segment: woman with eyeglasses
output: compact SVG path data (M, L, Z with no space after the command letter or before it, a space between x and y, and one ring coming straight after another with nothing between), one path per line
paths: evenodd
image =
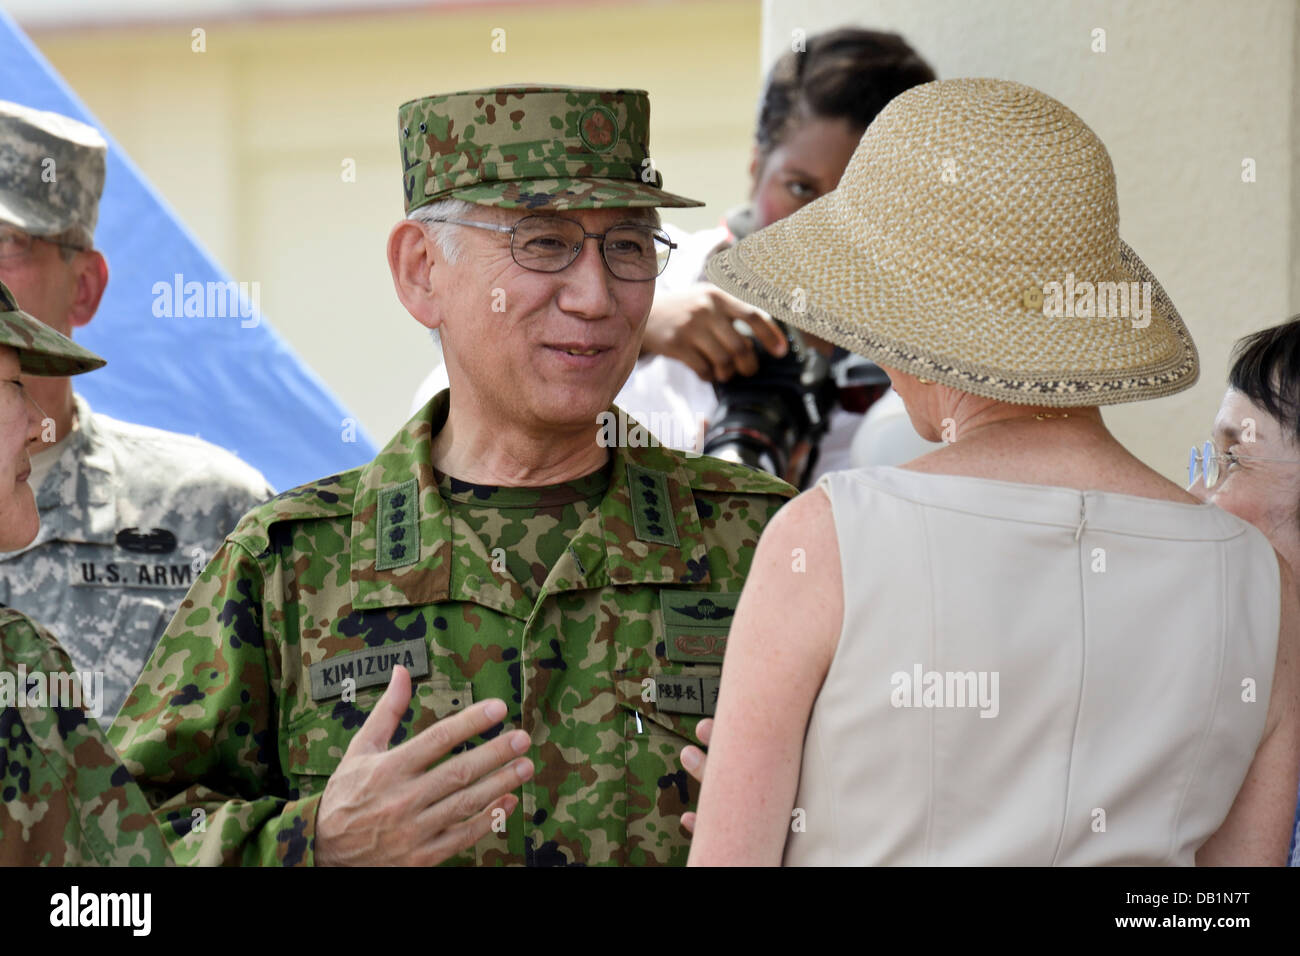
M1189 491L1203 499L1255 525L1293 569L1300 569L1300 314L1280 325L1259 331L1240 339L1234 349L1226 391L1214 423L1212 440L1192 449L1189 459ZM1300 865L1297 840L1293 834L1290 865ZM1300 832L1300 808L1293 833Z

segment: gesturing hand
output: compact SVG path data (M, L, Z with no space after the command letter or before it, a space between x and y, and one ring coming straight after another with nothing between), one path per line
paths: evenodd
M681 755L682 764L689 774L702 784L708 756L700 748L690 745L683 748ZM695 732L705 746L709 745L713 723L713 719L709 718L700 721ZM681 822L683 827L689 832L693 834L696 820L696 813L688 812L682 815Z
M432 866L470 847L491 830L495 808L511 814L519 800L510 792L532 776L534 767L528 758L514 760L530 748L529 734L519 729L448 759L443 759L454 746L502 721L508 710L500 699L485 700L440 721L390 750L389 742L409 704L412 689L408 670L396 665L388 687L354 738L325 788L318 811L315 854L317 865L394 864Z

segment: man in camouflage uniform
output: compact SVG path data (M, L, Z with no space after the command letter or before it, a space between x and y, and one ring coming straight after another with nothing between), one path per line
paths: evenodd
M226 451L192 437L125 423L92 411L65 376L28 381L29 392L48 417L32 448L32 484L43 520L39 536L25 549L0 554L0 600L34 616L58 635L79 667L104 672L108 696L102 721L110 723L189 586L243 513L274 493L261 474ZM93 234L104 181L106 145L95 129L63 116L0 101L0 275L31 314L64 335L93 318L108 277L104 257L93 248Z
M81 685L66 654L50 634L21 613L0 605L0 865L156 865L170 863L170 856L148 803L82 702ZM19 371L31 375L72 375L99 367L103 360L42 325L17 307L8 289L0 283L0 426L5 437L0 470L0 511L6 519L0 527L0 547L21 546L39 521L31 491L22 475L28 471L23 432L38 433L42 416L15 378Z
M412 101L399 110L407 214L389 236L389 260L399 298L419 321L442 332L450 381L367 466L290 491L248 514L193 587L111 730L111 737L155 804L176 858L187 863L685 864L689 843L679 819L699 794L678 758L714 705L729 624L762 528L794 490L759 471L647 445L645 432L609 407L637 356L665 246L654 207L698 204L664 192L648 154L649 105L644 92L531 87L473 91Z

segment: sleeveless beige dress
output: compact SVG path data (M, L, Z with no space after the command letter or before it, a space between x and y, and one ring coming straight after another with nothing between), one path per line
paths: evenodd
M840 546L845 605L843 631L808 726L792 825L783 856L785 865L1192 865L1195 852L1224 821L1262 738L1274 666L1280 609L1279 574L1273 550L1256 528L1214 507L879 467L829 474L817 484L830 496Z

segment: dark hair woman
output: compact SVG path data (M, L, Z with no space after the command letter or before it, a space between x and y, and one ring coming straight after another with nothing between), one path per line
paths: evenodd
M777 357L787 353L786 336L764 313L701 279L704 261L713 251L787 216L834 189L865 129L890 100L903 91L936 78L932 70L913 48L897 34L857 28L843 28L807 37L802 50L784 53L770 70L760 104L750 166L750 202L727 215L725 228L690 234L669 230L680 247L660 281L642 344L642 359L615 402L634 416L674 415L677 434L659 436L667 444L683 446L700 441L699 423L714 413L718 400L712 385L755 374L760 367L756 343ZM812 473L795 476L793 467L783 476L795 481L850 466L850 447L868 401L879 393L880 388L831 408L828 433L820 440L820 456ZM903 421L903 436L895 445L917 455L929 449ZM809 334L805 338L827 355L833 348ZM743 334L733 325L738 321L749 327L754 337ZM790 461L805 461L809 448L802 448Z
M733 219L733 226L743 222L739 234L774 223L834 188L868 125L893 97L912 87L937 78L926 63L899 35L855 28L843 28L812 36L806 41L806 52L787 52L771 69L761 104L750 172L752 181L750 220Z

